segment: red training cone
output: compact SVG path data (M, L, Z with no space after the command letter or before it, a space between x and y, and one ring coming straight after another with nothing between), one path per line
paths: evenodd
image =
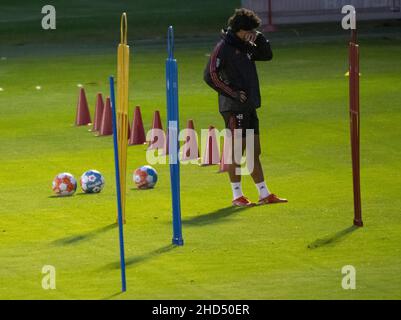
M229 167L229 164L226 163L226 159L229 159L231 156L232 158L231 151L232 146L230 146L229 141L226 137L224 137L223 150L221 157L220 164L218 173L227 172Z
M161 155L169 155L169 129L167 128L165 137L164 142L163 149Z
M145 132L142 119L140 108L139 106L136 106L132 123L132 128L131 133L129 139L129 145L136 145L143 144L147 141L146 140Z
M81 88L80 91L77 105L75 125L78 126L87 125L91 123L91 119L87 101L85 93L84 88Z
M212 125L211 127L210 125L207 139L206 146L202 160L201 165L204 166L218 164L219 162L219 157L220 159L219 153L216 135L216 130Z
M103 113L104 107L104 103L103 98L101 93L99 93L97 94L95 112L94 119L94 123L92 131L99 131L100 129Z
M164 139L163 141L159 141L160 136L156 134L153 129L158 129L163 130L161 121L160 114L158 110L156 110L154 114L152 126L151 136L148 149L150 150L152 149L156 149L163 148L164 144Z
M113 134L112 123L112 111L109 97L107 97L103 112L101 124L100 128L99 133L100 136L111 135Z
M200 157L198 145L196 137L196 133L194 129L194 124L192 119L189 119L187 125L187 129L185 133L185 143L182 150L181 161L185 161L199 159Z

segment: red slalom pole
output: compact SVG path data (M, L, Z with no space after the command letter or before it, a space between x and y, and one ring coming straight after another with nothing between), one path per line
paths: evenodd
M355 28L351 32L351 41L349 44L349 82L350 116L351 149L352 157L353 186L354 202L354 225L361 227L363 226L362 216L361 201L360 174L360 128L359 81L359 45L356 43L357 39L357 33Z
M272 0L268 0L268 22L264 29L264 31L270 32L274 32L278 30L277 29L273 24L272 17Z

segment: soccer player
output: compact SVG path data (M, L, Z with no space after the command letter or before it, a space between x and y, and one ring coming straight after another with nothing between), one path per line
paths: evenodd
M272 59L272 52L269 42L262 33L256 30L261 24L259 17L252 11L243 9L236 9L234 15L229 18L227 30L222 30L221 39L212 52L204 73L204 79L206 83L218 92L219 111L224 119L225 126L233 132L234 129L242 129L242 153L245 149L246 137L246 129L254 129L254 168L251 174L259 194L258 205L287 202L287 200L278 197L269 191L264 179L263 171L260 160L261 149L259 135L259 122L256 111L261 105L261 100L259 84L255 61L268 61ZM251 206L255 204L243 195L241 187L241 175L236 175L236 169L241 166L232 161L228 169L233 195L232 205L237 206Z

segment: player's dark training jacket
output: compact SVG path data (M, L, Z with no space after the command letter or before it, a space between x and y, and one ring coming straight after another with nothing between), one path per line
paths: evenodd
M261 104L261 100L259 84L255 61L267 61L272 59L272 52L269 41L259 31L255 43L256 47L242 41L230 30L223 32L221 41L217 44L212 53L204 72L204 78L205 82L219 93L219 112L229 111L238 112L259 108ZM246 102L240 103L239 91L245 91L247 98Z

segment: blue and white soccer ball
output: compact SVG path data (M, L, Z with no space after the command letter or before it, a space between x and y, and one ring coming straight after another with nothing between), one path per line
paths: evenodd
M153 188L157 182L158 178L156 170L152 167L148 165L145 165L135 170L133 175L133 179L136 185L139 189L146 189Z
M89 170L84 173L81 177L80 182L82 190L86 193L99 193L103 188L105 184L105 180L101 173L99 171L95 170Z

